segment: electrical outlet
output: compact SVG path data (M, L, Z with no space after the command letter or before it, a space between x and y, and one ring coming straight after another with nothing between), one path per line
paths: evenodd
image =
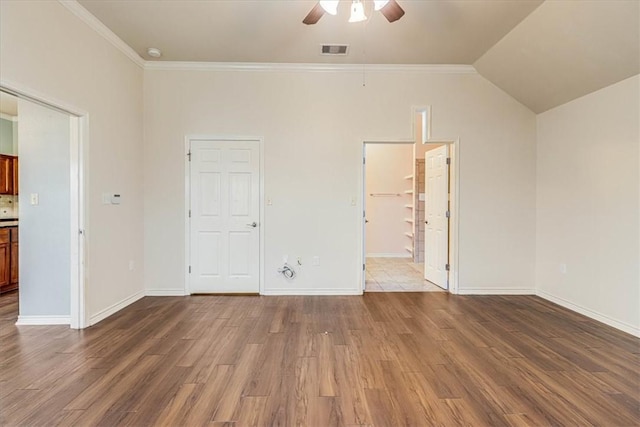
M34 205L39 205L39 194L37 193L31 193L30 196L30 204L36 206Z
M564 263L562 263L559 265L559 269L560 273L565 274L567 273L567 265Z
M314 256L312 259L312 265L317 266L321 265L320 264L320 260L319 256Z
M135 269L135 262L132 260L130 260L129 263L129 270L132 271Z

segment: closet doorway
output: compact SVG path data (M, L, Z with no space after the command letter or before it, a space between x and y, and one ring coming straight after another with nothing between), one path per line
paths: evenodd
M424 208L420 211L418 200L424 197L424 174L418 174L415 152L415 144L411 142L364 142L363 180L364 221L363 239L365 280L364 292L415 292L442 291L442 289L424 279L424 258L420 259L419 255L424 249L424 236L418 232L419 221L424 221Z

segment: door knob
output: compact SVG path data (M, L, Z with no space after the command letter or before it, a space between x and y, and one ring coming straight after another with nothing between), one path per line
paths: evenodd
M247 224L247 226L255 228L257 227L257 223L255 222L251 222L253 223Z
M425 221L425 224L428 224L428 221Z

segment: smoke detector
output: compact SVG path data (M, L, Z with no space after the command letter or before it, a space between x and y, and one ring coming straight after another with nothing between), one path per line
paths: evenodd
M161 52L159 49L150 47L150 48L147 49L147 53L149 56L153 58L157 58L161 57L162 53Z

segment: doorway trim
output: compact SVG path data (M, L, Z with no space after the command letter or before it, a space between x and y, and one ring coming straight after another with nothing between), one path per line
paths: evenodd
M0 91L63 113L70 116L70 230L70 310L69 321L63 321L65 316L38 316L37 320L20 323L23 324L43 325L52 324L69 324L71 329L85 329L88 325L88 320L86 314L86 294L85 290L86 282L85 260L86 254L86 220L87 216L86 195L86 176L88 161L88 153L87 146L89 139L89 114L83 110L25 86L4 80L0 80Z
M264 138L260 137L244 136L231 136L209 135L192 134L185 136L184 151L184 166L185 188L184 213L185 222L184 235L185 254L184 275L184 288L183 295L190 295L190 274L189 267L191 263L190 242L190 218L189 214L191 206L190 156L191 150L191 141L197 140L218 141L251 141L258 142L260 155L259 168L259 176L260 180L259 189L259 220L260 224L259 231L259 294L264 296L265 262L265 241L264 237L265 231L265 223L264 218L265 214L264 179Z
M450 209L451 213L449 227L449 258L450 270L448 276L448 292L452 294L459 294L459 189L460 183L459 138L443 139L429 139L423 140L422 135L417 137L422 145L429 144L449 144L449 154L451 161L449 173L450 177ZM365 165L364 161L366 144L418 144L414 139L391 139L383 140L367 139L362 141L362 157L359 161L359 193L362 198L358 213L359 219L358 242L360 256L359 263L360 290L363 294L365 287L366 271L362 268L366 261L366 251L364 246L365 232L365 215L366 203L364 198L365 192ZM429 135L425 131L424 136Z
M358 212L360 225L358 234L360 251L359 266L361 266L359 274L360 280L359 289L361 294L365 293L366 270L365 272L366 258L366 250L365 245L366 231L366 196L365 192L366 188L366 148L367 144L376 144L403 145L403 144L415 146L416 141L412 139L367 139L362 141L359 181L359 192L361 199L360 209ZM415 170L415 158L412 166Z

